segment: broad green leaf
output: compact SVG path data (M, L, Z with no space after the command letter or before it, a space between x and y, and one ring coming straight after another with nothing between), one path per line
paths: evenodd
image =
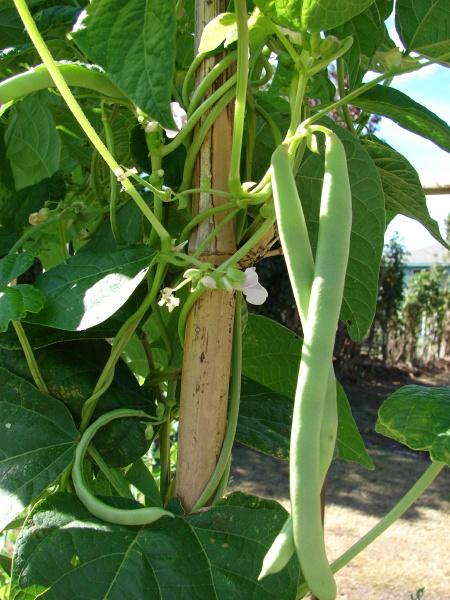
M353 104L368 112L387 117L402 127L434 143L445 150L450 151L450 127L435 114L397 89L381 85L377 85L352 101Z
M211 566L214 588L217 600L247 600L251 598L262 600L295 600L298 578L298 564L295 556L282 571L259 582L256 581L266 552L279 532L287 517L287 513L277 502L239 493L233 493L208 510L190 516L189 522L199 540Z
M222 13L207 23L202 33L198 51L199 53L210 52L219 47L224 41L227 46L227 38L230 33L234 35L236 31L236 17L235 13Z
M176 48L176 37L175 0L129 0L125 3L121 0L95 0L88 6L88 14L82 25L73 35L76 42L89 59L101 66L114 83L144 111L152 118L160 122L163 127L173 127L173 121L169 105L171 98Z
M237 441L260 452L283 459L288 459L289 455L290 432L292 417L293 404L292 400L250 379L243 378L242 383L238 425L236 436Z
M155 251L146 246L131 246L105 254L82 252L70 258L66 262L51 269L38 278L35 285L47 296L46 306L31 322L71 331L87 329L104 321L113 314L127 301L144 277L155 258Z
M289 460L290 435L293 407L293 400L284 395L274 392L253 380L244 378L242 385L241 401L236 439L240 443L260 452L285 460ZM337 381L338 432L336 440L337 458L357 463L369 469L374 469L373 462L368 454L357 426L352 414L348 399L341 385Z
M34 255L29 252L20 252L22 253L8 255L0 259L0 285L6 285L24 273L34 262Z
M376 431L401 443L414 450L428 451L432 460L445 463L450 467L450 387L425 387L413 385L403 387L387 398L379 409Z
M266 317L249 314L248 321L243 337L242 371L244 376L257 382L273 391L292 399L294 398L301 352L301 341L298 336L285 327Z
M76 423L80 421L82 406L86 399L90 397L100 374L110 354L110 346L107 342L99 340L86 340L82 341L61 343L35 350L36 361L51 395L64 403L70 411ZM126 466L138 459L148 450L149 443L145 438L145 428L138 420L126 418L113 421L101 429L96 436L96 446L110 466ZM132 408L142 410L150 414L155 414L155 403L154 396L140 387L128 367L121 360L117 363L112 384L99 400L93 419L106 412L119 408ZM22 351L0 350L0 366L28 381L33 382Z
M447 245L440 232L438 223L430 217L424 192L417 172L405 157L386 144L371 140L363 140L363 144L377 167L380 174L385 200L386 210L393 215L400 214L418 221L426 228L433 237L443 245Z
M32 384L0 367L0 425L2 432L0 436L0 504L2 508L0 515L0 530L14 518L49 485L55 480L70 463L73 457L78 434L69 412L61 402L38 391Z
M243 378L237 437L241 443L259 451L281 458L287 459L289 454L290 432L294 399L301 353L301 340L290 330L266 317L250 314L243 338L243 359L242 364ZM338 425L338 432L336 444L339 458L355 462L367 468L372 468L372 462L365 449L364 444L352 415L348 400L342 387L337 381Z
M255 0L255 4L266 14L276 22L284 26L294 30L298 30L316 32L336 27L349 20L366 9L375 0L311 0L307 1L301 0Z
M127 472L125 476L128 482L129 482L145 496L145 506L162 506L160 491L149 469L141 459L133 463L133 464Z
M61 140L55 125L52 114L48 106L48 99L47 92L38 92L27 97L13 107L10 113L10 121L5 133L6 153L10 163L16 186L16 190L20 190L51 176L59 169L61 156Z
M26 600L37 595L49 599L71 598L75 589L78 597L93 600L114 600L147 598L165 600L247 600L252 597L261 600L294 600L298 577L298 567L294 558L280 574L256 582L264 555L287 517L287 513L278 503L236 493L204 512L188 517L163 518L150 525L142 527L124 527L104 523L91 516L73 495L56 494L39 504L18 539L13 569L10 600Z
M34 19L39 30L45 36L60 37L64 37L76 20L81 11L80 6L57 6L59 5L41 9L34 15Z
M14 46L23 42L25 38L25 31L21 20L16 10L12 4L3 0L0 6L0 48L3 49Z
M366 449L357 425L354 419L348 399L344 390L341 384L337 382L338 429L337 432L337 457L341 459L359 464L370 470L375 468L372 459Z
M352 196L353 212L350 254L345 284L343 305L341 311L341 318L347 325L348 332L353 340L362 341L373 319L378 290L378 277L384 239L385 217L384 195L378 170L367 152L357 139L330 119L324 119L323 124L335 131L345 146ZM323 146L320 155L307 152L296 177L313 250L317 245L319 212L323 175Z
M434 58L450 53L450 13L447 0L396 0L396 29L403 44L409 52L414 51L426 56ZM447 55L446 61L450 59Z

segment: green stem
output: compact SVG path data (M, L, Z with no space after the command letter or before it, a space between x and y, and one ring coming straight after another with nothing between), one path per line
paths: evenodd
M162 340L166 350L168 358L168 364L170 365L172 360L173 352L172 345L166 325L162 317L160 308L156 301L153 301L151 305L152 309L152 313L154 318Z
M295 92L291 106L291 116L290 125L287 133L287 137L293 136L302 118L302 106L308 78L303 72L298 72L298 81L296 87Z
M264 54L260 54L259 61L261 62L264 69L264 74L259 80L255 81L250 81L250 87L260 87L269 83L272 77L273 73L273 69L271 64L268 58Z
M242 364L242 330L241 313L242 293L237 291L235 309L233 341L230 396L227 427L221 451L214 471L206 486L192 508L192 513L200 509L206 504L222 482L224 474L230 461L232 449L236 433L239 411L241 388Z
M185 109L187 110L189 106L189 95L193 85L193 81L198 68L203 61L207 55L206 53L201 53L196 55L188 70L183 82L182 91L182 98Z
M179 147L184 140L188 137L202 117L224 94L227 91L235 85L237 76L234 74L219 88L200 105L189 117L187 122L181 130L173 140L173 141L166 145L162 149L162 155L165 156L169 154Z
M204 250L208 245L230 221L232 221L236 216L239 213L240 209L235 209L223 217L223 218L209 233L202 241L198 246L195 251L192 255L193 258L199 258Z
M111 82L107 76L101 72L79 64L71 64L54 62L57 68L69 86L80 87L89 89L103 96L106 96L110 102L116 102L132 108L131 102L125 98L120 90L115 86ZM41 65L29 70L4 80L0 84L0 104L4 104L18 99L31 93L50 88L55 87L55 83L46 65Z
M170 482L170 475L171 471L170 462L170 450L171 446L170 441L171 421L169 417L165 422L161 424L159 431L160 453L160 492L162 501L164 502Z
M14 0L14 3L28 34L57 88L72 113L92 144L117 177L123 170L111 154L87 118L79 104L70 90L62 74L47 47L34 21L24 0ZM171 245L170 235L159 222L154 215L129 179L125 176L122 182L123 188L133 199L155 229L161 239L162 246L169 250Z
M33 379L38 389L45 394L50 394L38 366L31 346L22 325L20 321L11 321L17 335L25 356L26 361Z
M341 99L345 98L346 94L345 83L345 61L340 57L337 61L337 71L338 87L339 95ZM344 119L346 123L347 127L351 133L355 134L355 130L353 121L350 112L348 105L344 104L342 107L342 111Z
M163 280L166 272L166 262L160 262L157 267L152 286L150 290L139 308L121 327L114 340L111 350L110 356L98 380L91 396L83 405L80 429L81 434L85 430L88 425L97 405L98 400L108 388L113 380L115 367L122 353L134 334L142 318L159 292Z
M91 445L88 450L88 452L101 471L118 494L122 497L133 499L133 496L124 478L120 476L117 472L109 467L101 455L95 447Z
M278 26L273 23L268 19L266 22L267 25L272 31L276 36L290 56L296 65L299 60L299 55L289 40L280 30Z
M150 150L151 165L153 174L157 175L158 171L162 168L162 147L155 147ZM159 223L163 222L164 209L163 206L163 201L159 193L153 193L153 208L155 216ZM152 247L156 246L158 235L156 229L152 226L148 243Z
M273 225L276 217L266 219L266 220L256 232L229 258L220 265L220 270L226 271L227 268L235 265L250 252L255 245L263 238Z
M236 94L232 138L232 145L230 159L230 164L228 182L230 191L238 198L242 193L242 188L240 176L240 167L246 105L249 61L249 41L248 24L247 5L245 0L235 0L235 7L237 22L238 49L237 50L237 75Z
M382 518L380 522L335 561L330 565L334 574L346 565L376 539L389 527L404 514L404 513L421 495L430 485L446 465L443 463L433 462L427 468L423 474L410 489L393 508ZM302 598L307 592L309 588L306 583L302 583L298 588L297 597Z
M34 236L37 232L51 224L56 222L60 220L62 216L61 212L60 214L48 217L45 221L37 225L33 225L26 230L19 239L11 248L7 254L14 254L22 248L24 244L29 238Z
M184 191L184 189L188 189L191 184L192 177L196 159L205 138L209 130L222 112L233 98L235 94L235 90L231 89L222 96L213 107L205 119L200 128L195 135L191 145L188 150L184 165L183 178L180 188L180 192Z
M180 242L187 240L191 231L199 224L215 214L235 208L236 202L233 200L218 206L215 206L199 213L185 226L180 235Z
M201 103L202 99L205 94L218 78L236 59L237 53L233 51L223 58L213 67L203 79L196 89L191 99L187 113L189 118L193 114L195 110Z
M276 147L282 143L283 139L281 132L275 121L272 117L266 110L256 103L256 110L261 117L265 120L271 131Z
M121 235L117 220L117 204L119 192L118 182L113 172L110 170L109 174L110 184L110 190L109 207L111 230L115 241L119 244L124 244L123 239ZM113 132L112 130L110 118L109 118L103 103L102 102L101 115L105 136L106 145L112 156L115 152L115 145Z

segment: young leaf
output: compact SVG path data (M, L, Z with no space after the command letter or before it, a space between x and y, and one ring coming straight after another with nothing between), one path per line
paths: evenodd
M210 52L214 50L224 42L227 46L227 38L230 33L234 35L236 31L236 15L233 13L222 13L207 23L203 30L198 50L199 53Z
M0 387L2 391L0 398L0 425L2 432L0 436L0 504L2 508L0 515L0 530L14 518L49 485L55 480L70 463L73 458L78 434L71 416L65 406L59 401L38 391L32 384L0 367Z
M173 121L169 105L171 98L176 46L175 0L129 0L125 3L121 0L94 0L88 7L88 13L81 27L71 35L84 53L94 62L101 66L114 83L145 112L164 127L173 128Z
M416 220L422 224L437 241L447 247L446 241L442 238L438 223L430 217L424 192L418 175L414 168L404 156L397 152L387 144L372 139L370 140L363 140L363 144L379 170L385 197L386 210L393 215L400 214Z
M450 467L450 387L425 387L413 385L403 387L387 398L379 409L378 418L375 429L378 433L394 439L414 450L428 451L432 460L446 463Z
M353 104L368 112L384 116L392 120L402 127L434 143L445 150L450 151L450 127L435 114L397 89L381 85L377 85L352 101Z
M48 105L48 97L47 92L41 92L28 96L11 109L10 121L5 134L6 150L7 157L10 162L17 190L33 185L52 175L59 169L61 156L61 140Z
M450 53L450 14L447 0L396 0L396 17L395 21L398 34L408 52L414 51L426 56L435 58Z
M346 324L351 338L356 341L362 341L374 317L378 288L378 276L384 241L385 219L384 195L378 170L367 152L357 138L328 118L322 121L326 126L335 131L344 144L347 160L352 196L353 214L350 253L341 312L341 318ZM323 175L323 152L319 155L307 152L306 157L302 163L297 178L298 186L312 245L314 250L317 242L319 210Z
M87 329L104 321L118 310L129 298L145 276L149 267L154 263L155 251L146 246L132 246L101 255L88 252L81 252L70 258L66 262L51 269L36 279L36 286L48 297L44 310L28 321L65 330L78 331Z

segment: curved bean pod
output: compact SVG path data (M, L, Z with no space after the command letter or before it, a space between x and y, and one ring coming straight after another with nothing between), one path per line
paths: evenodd
M89 445L96 432L103 426L115 419L126 417L133 417L150 418L143 411L128 409L117 409L105 414L100 417L86 429L80 440L76 449L72 475L73 482L77 496L91 514L98 518L107 522L122 525L144 525L152 523L162 517L167 516L173 517L173 514L159 507L146 507L134 509L121 509L110 506L104 503L94 496L87 487L83 476L82 469L83 460Z

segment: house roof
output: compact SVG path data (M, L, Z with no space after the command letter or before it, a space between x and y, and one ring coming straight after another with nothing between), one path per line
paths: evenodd
M435 264L450 266L450 252L445 249L444 247L439 244L435 244L415 251L408 256L407 256L405 261L407 266L431 266Z

